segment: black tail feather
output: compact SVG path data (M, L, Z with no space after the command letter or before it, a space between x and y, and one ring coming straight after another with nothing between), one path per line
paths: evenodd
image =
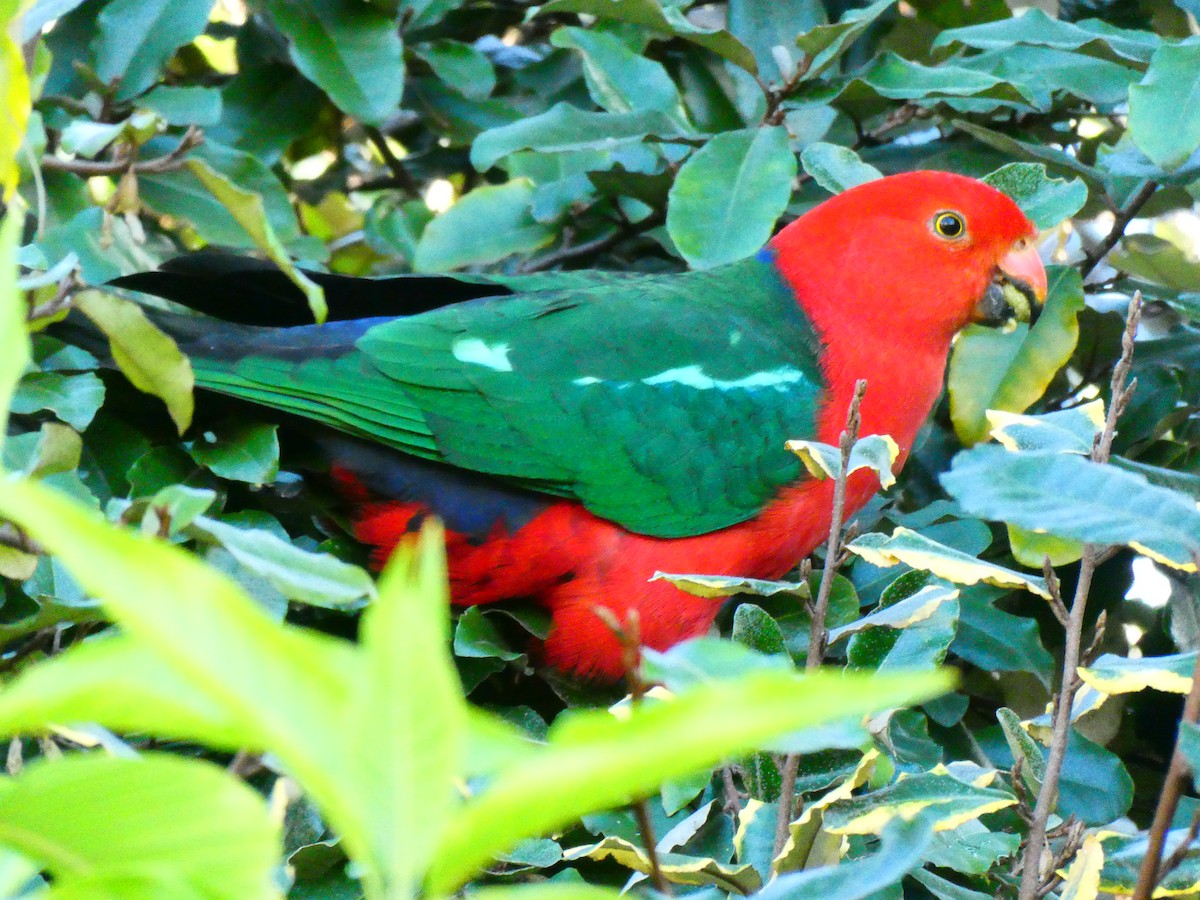
M217 251L204 251L169 260L158 270L119 277L108 284L164 298L218 319L249 325L281 327L310 324L314 321L305 296L274 263ZM308 271L304 273L324 289L329 310L328 321L412 315L466 300L512 293L499 285L449 276L405 275L371 278Z

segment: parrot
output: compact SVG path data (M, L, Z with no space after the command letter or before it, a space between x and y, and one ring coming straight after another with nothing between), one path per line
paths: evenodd
M982 181L948 172L916 171L883 177L845 190L790 221L752 257L706 269L654 274L583 270L525 274L394 275L370 278L310 272L326 291L329 319L314 325L301 292L273 264L225 253L195 253L114 281L114 285L177 302L191 311L151 313L190 358L198 387L321 425L332 480L350 508L354 534L380 568L398 543L431 515L444 523L452 604L461 607L526 599L548 610L551 628L537 650L538 662L582 679L614 681L626 674L623 642L608 623L636 616L641 644L659 651L708 631L724 599L688 596L655 572L779 579L827 539L834 483L813 478L785 442L800 439L837 445L857 381L865 379L860 434L892 437L901 467L940 394L952 340L967 324L1027 320L1045 300L1048 279L1036 247L1037 230L1012 199ZM879 490L878 474L862 468L846 484L845 512L850 517Z

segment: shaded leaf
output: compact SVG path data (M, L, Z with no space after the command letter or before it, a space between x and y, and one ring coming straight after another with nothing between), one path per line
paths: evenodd
M808 80L815 79L831 67L868 28L881 15L895 4L895 0L878 0L864 8L847 10L836 24L818 25L796 39L796 45L811 61L805 75Z
M33 372L22 379L11 401L11 412L18 414L29 414L47 409L53 411L59 419L79 431L85 430L104 401L105 389L103 382L93 373L87 372L76 375L65 375L55 372Z
M273 482L279 470L279 445L276 425L250 424L216 434L206 433L194 442L189 450L190 455L200 464L222 478L256 484Z
M117 99L129 99L144 91L158 79L165 64L179 47L190 42L204 30L214 0L114 0L104 6L97 18L98 38L94 46L96 75L105 82L119 82Z

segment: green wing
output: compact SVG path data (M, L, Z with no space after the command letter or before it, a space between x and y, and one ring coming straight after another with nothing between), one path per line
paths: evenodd
M411 317L277 330L236 354L220 346L206 354L191 347L200 385L312 418L411 454L502 477L546 493L579 499L591 511L636 532L667 538L705 533L754 517L782 485L801 477L801 465L783 446L787 438L813 438L815 411L823 387L814 332L768 259L751 259L707 272L611 279L580 287L580 277L540 282L529 294L469 301Z

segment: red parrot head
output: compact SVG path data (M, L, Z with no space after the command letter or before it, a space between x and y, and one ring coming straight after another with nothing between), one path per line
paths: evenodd
M995 325L1014 317L1026 321L1047 295L1047 276L1035 248L1036 229L1012 199L984 182L952 173L921 171L890 176L857 186L827 200L784 228L771 242L780 269L819 329L833 323L882 337L886 328L893 341L913 340L945 348L955 333L972 321Z

